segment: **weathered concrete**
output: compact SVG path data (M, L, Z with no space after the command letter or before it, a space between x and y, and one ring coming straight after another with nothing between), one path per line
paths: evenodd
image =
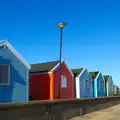
M115 105L120 104L120 97L116 96L114 97L107 97L95 98L77 99L58 100L48 101L35 101L19 103L1 103L0 106L0 120L69 120L75 117L84 115L92 112L95 111L110 107Z
M90 113L85 115L81 118L82 117L77 117L70 120L120 120L120 105L116 105L116 106L111 107L98 111Z

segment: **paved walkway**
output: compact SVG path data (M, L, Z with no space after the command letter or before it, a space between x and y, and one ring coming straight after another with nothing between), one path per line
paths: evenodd
M87 114L84 116L82 117L84 118L78 117L77 117L71 120L120 120L120 105L115 105L117 106L109 107L109 108L98 111L91 113Z

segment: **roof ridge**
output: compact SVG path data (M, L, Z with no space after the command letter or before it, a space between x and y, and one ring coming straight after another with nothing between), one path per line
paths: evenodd
M108 79L112 76L109 75L103 75L104 79Z
M81 69L85 69L83 68L74 68L72 69L71 70Z
M31 68L30 72L40 72L47 71L48 72L55 68L55 65L56 67L59 63L59 61L53 61L49 62L41 63L35 64L31 64Z
M112 76L110 75L102 75L105 76Z
M71 69L71 70L75 77L76 77L86 68L79 68L75 69Z
M95 79L100 72L101 71L93 71L89 72L92 78Z
M101 71L92 71L88 73L93 73L98 72L99 73Z
M56 62L59 62L59 60L54 61L56 60L52 61L44 62L39 63L31 64L32 65L45 64Z

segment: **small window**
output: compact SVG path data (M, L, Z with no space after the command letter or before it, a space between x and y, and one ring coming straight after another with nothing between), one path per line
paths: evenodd
M5 64L4 65L0 65L0 85L8 85L9 83L9 65Z
M88 80L85 80L85 88L88 88Z
M102 90L102 80L100 80L100 90Z
M61 87L63 88L67 88L67 77L62 75L61 78Z

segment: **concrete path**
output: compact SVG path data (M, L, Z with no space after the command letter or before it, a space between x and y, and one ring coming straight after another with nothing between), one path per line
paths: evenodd
M109 107L109 108L98 111L91 113L87 114L84 116L82 117L84 118L78 117L77 117L71 120L120 120L120 105L115 105L117 106Z

